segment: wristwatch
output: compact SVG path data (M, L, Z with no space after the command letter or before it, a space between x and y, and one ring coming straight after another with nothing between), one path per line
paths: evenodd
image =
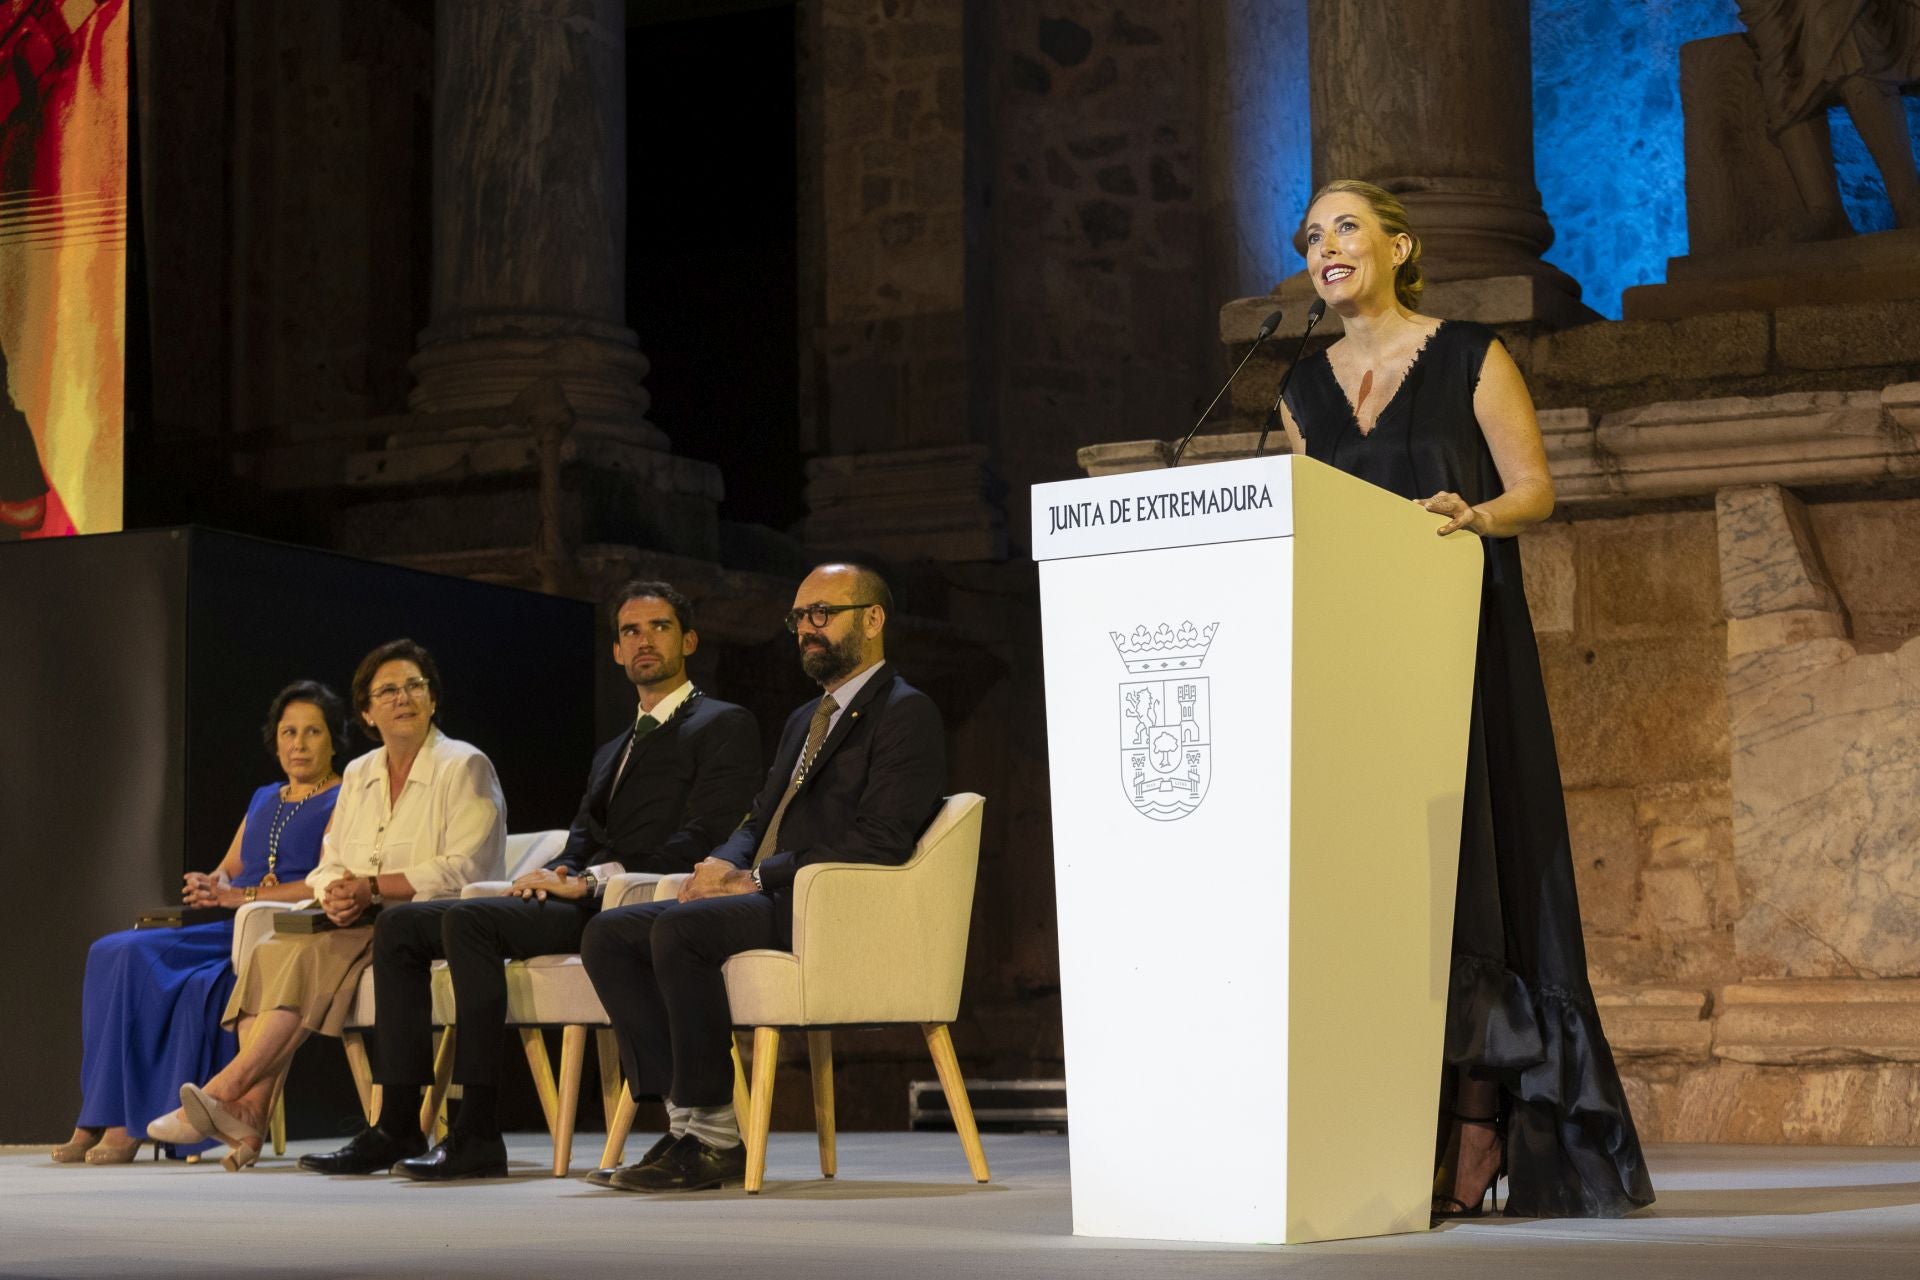
M383 901L378 882L378 874L366 877L370 893L369 906L379 907Z
M587 897L592 898L599 897L601 890L601 880L590 870L583 870L577 877L585 886Z
M758 866L750 869L749 873L757 891L764 892L764 887L762 881L761 872Z
M257 900L258 894L258 886L248 886L243 891L243 897L245 902L252 902Z

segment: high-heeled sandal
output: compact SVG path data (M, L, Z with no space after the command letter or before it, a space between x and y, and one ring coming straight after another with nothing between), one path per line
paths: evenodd
M1500 1180L1507 1175L1507 1163L1505 1126L1503 1116L1479 1117L1454 1113L1453 1118L1457 1124L1483 1126L1494 1130L1500 1153L1496 1169L1481 1192L1469 1203L1456 1197L1435 1192L1431 1216L1435 1221L1480 1218L1491 1201L1491 1212L1499 1213L1497 1190ZM1456 1166L1459 1158L1456 1150L1455 1160Z
M76 1130L85 1136L80 1140L71 1140L53 1147L50 1152L51 1159L57 1163L81 1163L85 1161L88 1152L100 1143L104 1135L104 1130L83 1129Z

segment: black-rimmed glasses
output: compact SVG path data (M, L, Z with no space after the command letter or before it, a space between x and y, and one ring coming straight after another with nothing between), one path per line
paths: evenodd
M825 628L833 616L843 612L871 607L874 602L834 605L817 604L790 610L784 617L786 629L791 633L797 633L802 618L815 628Z

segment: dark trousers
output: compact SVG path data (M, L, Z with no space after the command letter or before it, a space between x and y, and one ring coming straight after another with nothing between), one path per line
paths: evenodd
M372 1055L374 1078L384 1086L417 1087L432 1081L432 961L446 958L453 985L458 1032L451 1079L462 1084L498 1087L508 1001L503 960L579 951L584 928L598 910L595 901L525 900L513 896L403 903L384 907L375 925L374 972L376 996L375 1048Z
M631 1095L659 1095L687 1107L719 1106L732 1103L731 1019L721 967L730 956L753 948L790 948L791 918L789 906L758 893L678 902L652 902L603 911L586 928L580 950L585 967L616 1032Z

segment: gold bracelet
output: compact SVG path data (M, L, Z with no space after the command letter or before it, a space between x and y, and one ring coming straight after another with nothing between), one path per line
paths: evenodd
M258 894L258 886L248 886L243 891L243 897L245 902L253 902L257 900Z

